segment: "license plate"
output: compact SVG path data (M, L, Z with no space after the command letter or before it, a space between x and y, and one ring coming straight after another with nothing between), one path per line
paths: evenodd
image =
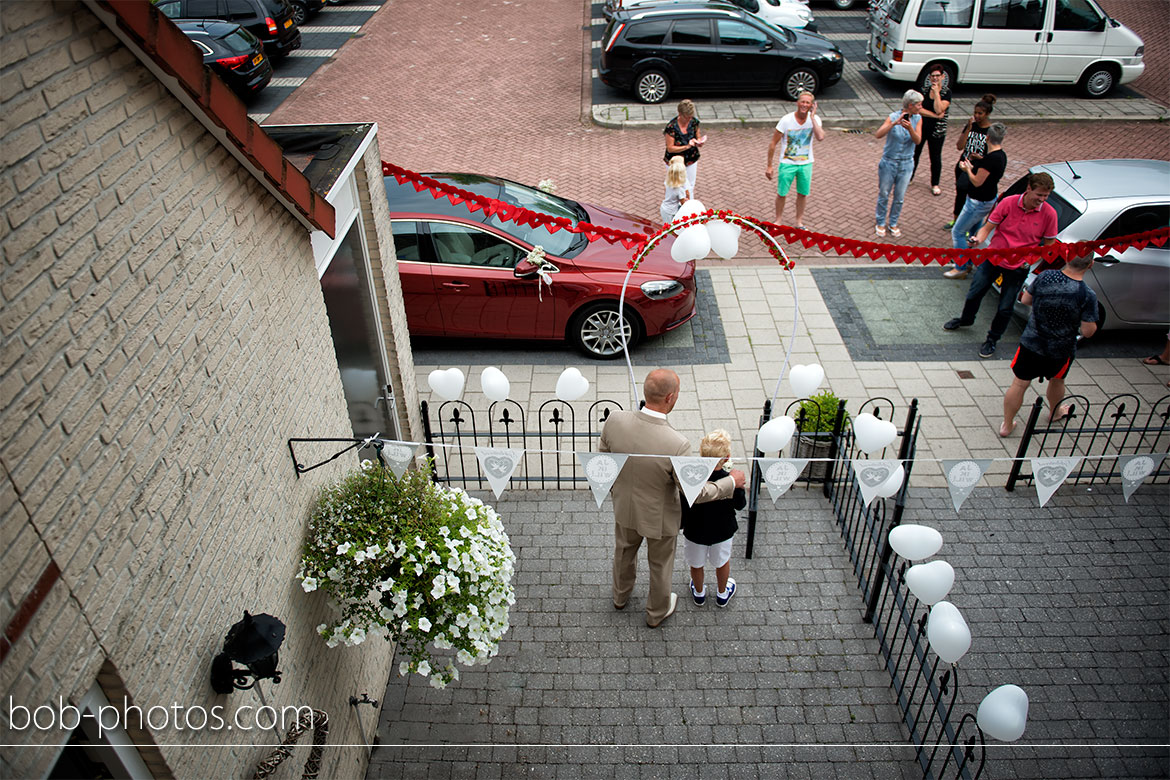
M259 65L263 60L263 54L258 54L253 58L252 63L254 65Z
M284 22L284 28L288 28L292 26L294 20L290 19Z
M1002 288L1004 276L1001 273L996 279L994 283L996 286Z

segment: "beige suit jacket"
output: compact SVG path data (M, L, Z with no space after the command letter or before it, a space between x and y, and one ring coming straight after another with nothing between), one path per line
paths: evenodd
M681 513L680 489L669 458L632 457L627 460L611 491L617 525L636 530L642 537L656 539L679 533ZM613 411L603 425L599 448L603 452L683 456L690 454L690 443L665 420L637 411ZM707 482L695 503L731 497L735 482L728 476L715 483Z

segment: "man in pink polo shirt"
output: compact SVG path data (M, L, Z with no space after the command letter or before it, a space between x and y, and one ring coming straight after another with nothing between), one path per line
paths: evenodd
M1058 229L1056 210L1046 202L1055 185L1049 173L1037 173L1029 175L1028 188L1023 194L1003 198L995 207L982 227L971 241L972 246L979 246L993 232L988 249L1018 248L1046 246L1055 242ZM1028 263L1025 257L993 256L990 260L977 264L961 315L946 322L942 327L949 332L973 324L984 296L1001 273L1003 277L998 308L979 354L982 359L994 356L997 343L1005 331L1013 313L1014 304L1027 278Z

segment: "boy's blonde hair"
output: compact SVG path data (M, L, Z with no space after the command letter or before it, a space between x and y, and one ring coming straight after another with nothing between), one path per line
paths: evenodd
M731 456L731 441L729 433L722 429L716 429L707 434L701 441L700 446L700 453L702 457L715 457L726 458Z
M666 178L666 185L673 188L685 186L686 178L685 162L683 156L675 155L670 158Z

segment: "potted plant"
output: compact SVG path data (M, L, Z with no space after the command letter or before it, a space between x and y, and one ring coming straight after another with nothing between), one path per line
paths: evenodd
M434 484L428 470L409 470L400 478L381 466L363 460L361 468L323 491L311 516L298 577L306 593L320 589L330 595L339 613L334 621L317 627L329 647L360 644L372 633L382 633L410 658L399 663L400 676L413 672L429 678L432 686L442 688L460 676L454 662L438 651L454 651L454 660L465 666L485 664L498 652L498 643L507 630L509 608L515 599L511 581L515 557L495 509L461 490Z
M831 448L831 437L837 417L840 400L831 390L825 389L799 403L796 418L799 432L798 457L827 458ZM827 470L827 461L821 460L809 464L809 475L811 479L823 479ZM843 420L848 421L849 417L847 411Z

